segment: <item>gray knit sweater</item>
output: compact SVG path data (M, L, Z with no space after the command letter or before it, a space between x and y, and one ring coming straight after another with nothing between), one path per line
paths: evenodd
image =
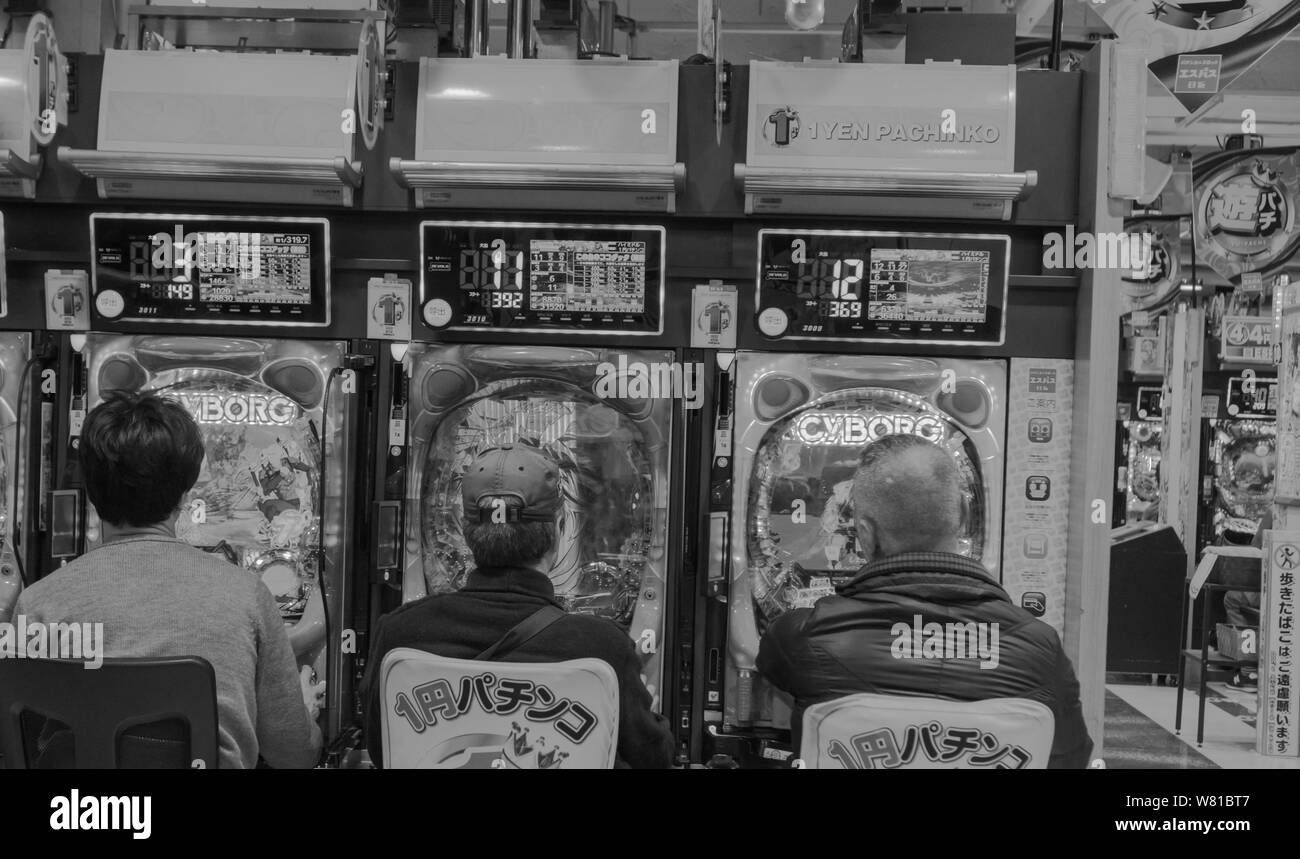
M220 767L252 768L260 755L274 768L312 767L317 758L310 718L303 699L294 658L279 611L269 591L255 575L175 539L150 535L126 537L94 549L23 591L15 610L30 621L104 624L104 657L201 656L215 668L218 707Z

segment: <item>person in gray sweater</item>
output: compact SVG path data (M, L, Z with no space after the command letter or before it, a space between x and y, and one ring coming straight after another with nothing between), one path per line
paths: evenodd
M279 610L267 587L253 573L176 539L174 523L185 495L196 482L205 453L199 428L181 404L156 395L114 392L86 417L78 450L86 491L102 522L102 544L24 590L15 609L30 622L103 622L103 655L109 658L199 656L211 663L215 671L219 729L219 767L253 768L260 758L275 768L309 768L317 763L322 736L315 721L324 684L311 685L309 673L300 677Z

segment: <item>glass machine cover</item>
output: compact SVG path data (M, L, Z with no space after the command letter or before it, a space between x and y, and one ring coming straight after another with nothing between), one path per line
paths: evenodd
M347 429L348 401L336 379L326 419L325 393L332 369L341 365L346 345L340 342L310 342L168 336L88 335L84 353L89 373L88 410L112 390L149 390L178 399L198 422L206 453L196 485L183 502L176 536L195 546L217 554L261 577L280 606L295 654L324 678L325 611L337 609L342 592L346 463L338 461ZM98 543L98 518L88 511L88 544ZM320 586L322 536L326 593L331 605L322 605Z
M622 626L637 643L644 662L643 676L658 706L662 664L659 648L663 639L672 401L625 384L638 367L671 367L672 352L570 347L463 345L438 347L416 344L409 353L411 434L404 599L462 588L475 564L462 535L461 477L470 460L481 450L508 443L529 442L546 451L559 465L564 502L560 516L558 558L549 574L557 596L569 611L607 618Z
M17 506L20 488L24 483L25 476L17 472L20 466L16 451L20 405L19 401L23 371L30 353L30 334L0 331L0 621L7 621L17 599L22 584L13 537L18 524ZM26 396L29 403L33 393L29 386ZM36 511L23 511L28 516L36 515Z
M980 560L1000 580L1006 369L1005 362L869 356L740 353L735 374L734 476L725 719L727 725L789 728L790 704L766 685L754 670L760 637L769 622L790 608L809 606L851 578L868 558L857 542L850 497L851 482L864 448L885 434L913 433L940 444L952 454L962 477L966 528L961 540L963 554Z
M1217 539L1226 531L1253 536L1264 513L1268 511L1273 501L1276 463L1276 421L1267 419L1211 420L1210 458L1214 464L1214 534Z

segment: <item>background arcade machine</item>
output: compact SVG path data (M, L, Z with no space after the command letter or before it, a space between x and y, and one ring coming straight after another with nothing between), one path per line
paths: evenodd
M1294 147L1264 148L1262 138L1240 134L1228 140L1223 151L1207 153L1195 161L1196 215L1196 252L1199 270L1213 296L1208 309L1208 338L1203 382L1205 401L1202 452L1201 514L1198 520L1198 548L1220 541L1250 542L1259 519L1272 503L1278 391L1276 378L1277 322L1274 298L1300 275L1294 224L1300 154Z
M83 415L115 390L153 391L179 399L199 423L207 454L197 483L183 503L176 535L259 576L278 601L296 657L328 682L327 738L337 735L351 696L351 681L340 662L344 629L352 627L350 581L356 470L357 368L366 364L345 339L286 339L286 332L306 337L343 334L330 285L330 223L320 218L265 219L147 215L97 214L91 217L93 334L72 336L75 375L69 433L72 446ZM77 550L95 546L100 527L91 507L70 514L84 523ZM79 492L59 494L59 505L84 505Z
M1209 294L1201 444L1199 463L1201 480L1197 524L1197 550L1216 543L1247 544L1255 537L1261 518L1273 503L1277 463L1277 412L1280 393L1276 377L1279 348L1277 297L1300 278L1300 240L1296 239L1295 212L1299 198L1300 150L1293 146L1265 147L1262 137L1238 134L1225 140L1223 150L1202 153L1194 163L1196 202L1196 257ZM1222 603L1211 606L1211 636L1218 647L1218 623L1228 620ZM1199 604L1191 622L1194 639L1199 641L1201 611Z
M444 210L421 224L415 344L394 350L389 425L395 428L380 506L380 577L400 584L403 601L462 587L475 564L462 538L460 476L476 451L521 441L539 446L559 463L564 497L557 564L549 575L567 610L609 619L627 631L642 659L642 676L658 710L668 711L674 696L673 617L683 515L675 509L681 469L682 393L695 377L682 378L680 343L689 311L667 291L668 234L660 218L672 209L684 169L677 159L677 62L578 59L576 30L566 58L557 30L539 47L530 18L514 15L506 32L507 58L482 56L491 37L484 17L471 19L460 58L421 59L414 159L392 159L391 170L420 208ZM486 16L486 2L466 9ZM540 47L550 59L533 59Z

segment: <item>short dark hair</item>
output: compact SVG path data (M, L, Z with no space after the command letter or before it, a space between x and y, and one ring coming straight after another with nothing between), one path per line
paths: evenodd
M113 392L89 413L83 425L78 454L87 494L102 521L113 525L143 527L167 520L197 480L204 456L204 446L197 423L180 403L153 393Z
M525 566L535 564L554 546L556 539L556 526L550 522L516 522L502 523L466 521L464 525L463 536L474 557L476 567Z

